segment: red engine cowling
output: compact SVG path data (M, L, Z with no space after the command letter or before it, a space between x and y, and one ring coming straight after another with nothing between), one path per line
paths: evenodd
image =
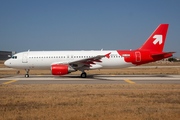
M73 69L70 65L52 65L51 68L52 75L64 75L75 71L77 70Z

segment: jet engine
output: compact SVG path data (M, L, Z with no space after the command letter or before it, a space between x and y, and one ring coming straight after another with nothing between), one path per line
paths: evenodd
M52 65L51 67L51 71L52 75L64 75L75 71L77 70L73 69L70 65Z

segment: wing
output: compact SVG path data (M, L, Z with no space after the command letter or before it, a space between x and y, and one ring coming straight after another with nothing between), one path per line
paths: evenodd
M102 58L105 57L109 58L109 55L112 53L109 53L105 55L98 55L93 57L81 59L73 61L67 62L57 62L52 64L66 64L67 65L68 64L73 67L73 68L77 70L81 69L85 67L87 68L88 67L89 68L95 65L97 66L93 68L97 68L96 69L99 67L102 67L98 65L95 64L98 62L100 63Z

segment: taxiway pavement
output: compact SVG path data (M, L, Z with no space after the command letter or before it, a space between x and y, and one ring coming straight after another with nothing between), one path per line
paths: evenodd
M15 75L11 76L0 76L0 84L180 84L180 75L88 75L87 78L80 78L80 76L78 75L69 75L61 76L43 75L30 75L30 77L29 78L25 78L24 75Z

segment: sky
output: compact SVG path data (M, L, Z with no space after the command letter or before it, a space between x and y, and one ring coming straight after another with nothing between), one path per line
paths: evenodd
M144 43L159 25L165 23L169 24L169 27L164 48L164 52L177 51L173 56L180 57L180 0L0 0L0 51L13 51L20 52L29 50L33 51L76 50L124 50L137 49L143 45Z

